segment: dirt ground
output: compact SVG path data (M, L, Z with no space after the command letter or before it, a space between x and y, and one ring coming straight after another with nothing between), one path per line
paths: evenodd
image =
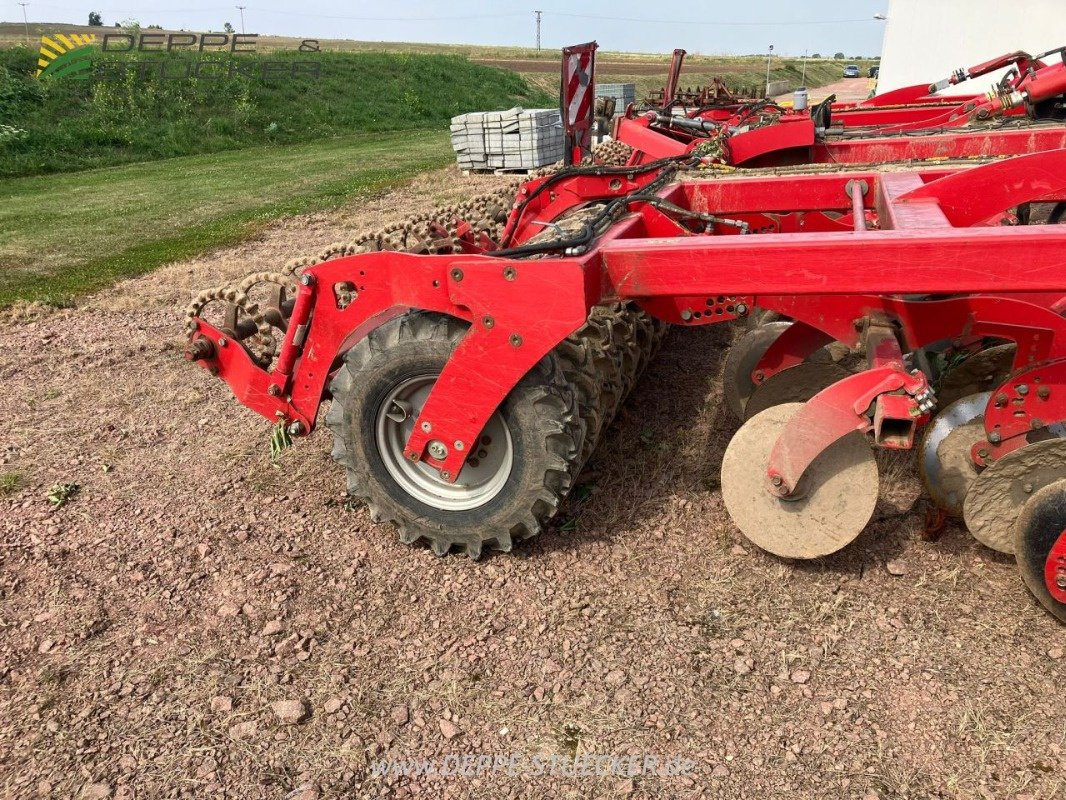
M439 199L460 197L499 179L463 178L451 170L341 211L284 221L251 243L166 268L60 311L19 310L0 322L0 533L0 796L7 798L629 797L646 798L1062 798L1066 763L1064 631L1028 597L1010 559L983 548L956 526L935 543L922 541L917 486L909 463L892 462L874 524L847 550L817 563L786 564L750 546L726 517L716 476L733 423L719 400L718 374L728 329L676 330L606 436L552 530L515 552L476 563L403 546L360 507L348 507L325 429L270 462L269 424L237 403L223 384L181 359L181 309L196 290L275 265ZM681 776L525 774L375 776L370 765L381 758L442 760L448 754L541 757L591 754L691 760ZM57 483L80 486L59 509L47 497Z

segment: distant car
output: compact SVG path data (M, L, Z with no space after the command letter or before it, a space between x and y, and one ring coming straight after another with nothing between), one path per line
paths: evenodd
M844 68L843 75L844 78L859 78L861 74L860 69L857 65L851 64L853 65L848 65Z

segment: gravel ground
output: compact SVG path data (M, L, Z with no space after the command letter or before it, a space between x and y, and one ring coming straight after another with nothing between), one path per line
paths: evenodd
M888 462L876 521L849 549L817 563L788 565L749 546L725 515L716 474L734 425L719 402L717 378L728 329L676 330L607 435L553 529L513 554L472 562L399 545L391 528L373 525L363 507L348 508L325 430L270 462L267 423L235 402L224 385L181 359L181 309L195 290L282 262L436 200L454 198L496 182L451 171L342 211L286 221L249 244L158 271L64 310L16 309L0 324L0 475L0 793L3 797L230 798L402 797L1051 798L1064 793L1064 630L1029 600L1010 559L990 552L953 526L936 542L924 541L917 486L908 461ZM414 759L485 753L548 757L591 754L688 759L684 775L580 776L541 774L375 776L370 765L380 758ZM81 487L58 509L47 498L57 483Z

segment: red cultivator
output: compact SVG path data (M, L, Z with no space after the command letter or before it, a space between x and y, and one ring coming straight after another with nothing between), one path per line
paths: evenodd
M939 84L903 89L854 105L834 104L832 97L810 110L793 111L768 100L700 107L680 115L670 108L638 114L632 111L618 121L614 137L634 148L632 164L684 154L696 154L735 166L759 167L817 163L864 164L927 159L1009 155L1066 147L1066 110L1062 98L1066 90L1066 64L1061 61L1048 65L1041 58L1021 53L1011 54L967 70L959 70L952 78ZM1013 63L1014 69L986 95L942 97L929 93L940 86L985 74Z
M868 525L879 490L873 449L920 446L923 478L943 513L962 516L977 539L1001 551L1014 551L1028 587L1053 614L1066 619L1066 348L1065 227L1037 222L1060 217L1066 200L1066 148L976 164L948 162L897 167L811 167L784 171L726 171L694 150L624 167L593 163L556 170L525 183L509 203L484 198L293 266L294 274L254 274L242 286L205 293L191 309L189 357L227 381L240 401L299 437L315 428L322 400L333 398L326 419L335 437L334 456L347 468L349 493L367 500L375 518L395 521L404 541L427 540L439 554L459 548L474 556L536 533L552 515L661 338L664 323L687 326L742 320L758 322L731 348L725 370L725 399L745 421L724 455L722 490L729 513L745 536L772 553L791 558L815 558L844 548ZM210 323L202 314L214 299L228 306L224 319ZM252 300L257 284L276 289L263 303Z

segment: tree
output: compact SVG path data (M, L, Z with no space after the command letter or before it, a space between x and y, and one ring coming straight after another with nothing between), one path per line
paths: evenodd
M811 58L816 59L821 59L822 55L821 54L816 52L811 55Z
M224 31L227 33L234 33L234 26L229 22L224 23Z
M103 25L101 16L98 12L90 11L88 15L88 25L94 27Z
M838 60L842 60L846 58L845 53L841 52L836 52L834 55L834 59Z

